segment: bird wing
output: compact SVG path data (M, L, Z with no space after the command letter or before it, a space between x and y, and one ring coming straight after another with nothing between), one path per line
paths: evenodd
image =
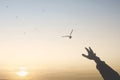
M66 36L61 36L64 37L69 37L69 35L64 35Z
M70 33L70 37L73 32L73 28Z

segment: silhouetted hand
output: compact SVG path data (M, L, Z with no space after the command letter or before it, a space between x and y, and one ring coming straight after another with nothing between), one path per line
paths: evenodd
M96 60L96 58L98 58L91 48L89 47L90 48L85 48L88 53L88 55L83 54L81 55L91 60Z

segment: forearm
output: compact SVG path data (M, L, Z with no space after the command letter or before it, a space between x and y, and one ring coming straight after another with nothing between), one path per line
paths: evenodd
M102 76L104 80L120 80L120 78L119 74L108 65L103 61L101 61L99 57L95 57L97 58L93 61L95 61L97 65L96 66L98 70Z

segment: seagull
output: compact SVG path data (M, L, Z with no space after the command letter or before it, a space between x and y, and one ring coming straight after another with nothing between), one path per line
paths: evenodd
M69 35L61 36L64 37L68 37L70 39L73 37L71 36L73 32L73 29L72 29Z

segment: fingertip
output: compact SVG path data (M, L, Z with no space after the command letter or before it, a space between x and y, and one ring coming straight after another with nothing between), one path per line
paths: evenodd
M87 50L87 47L84 48Z
M84 48L88 51L90 50L88 48Z
M90 49L91 49L90 45L89 48Z
M87 56L88 55L82 54L83 56Z

